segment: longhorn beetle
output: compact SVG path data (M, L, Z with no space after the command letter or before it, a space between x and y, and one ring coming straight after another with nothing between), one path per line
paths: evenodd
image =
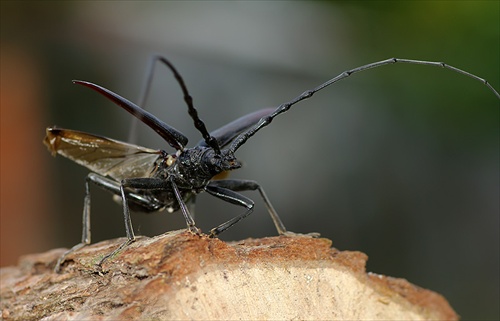
M150 149L100 136L77 131L50 127L46 129L45 143L53 155L60 154L91 170L86 178L83 214L83 229L81 242L62 255L54 268L58 272L67 255L91 243L90 230L90 182L121 197L127 240L115 250L101 259L99 265L135 240L129 208L146 212L158 211L166 209L169 213L181 209L189 231L200 234L192 215L196 195L202 192L206 192L225 201L244 207L246 211L210 230L210 236L215 237L253 212L254 202L237 192L255 190L259 192L280 235L293 234L287 231L261 186L256 182L251 180L217 179L220 174L240 168L242 164L235 158L235 152L250 138L260 130L270 124L275 117L287 111L295 104L310 97L317 92L353 74L373 68L396 63L416 64L440 67L465 75L483 83L500 99L499 93L485 80L475 75L444 63L394 58L372 63L345 71L315 88L306 91L295 98L274 108L263 109L242 117L210 133L199 116L183 79L174 66L163 56L154 56L151 61L149 73L142 95L142 104L148 93L156 61L160 61L170 69L181 88L189 114L203 139L192 148L187 148L188 139L183 134L144 109L113 92L90 82L75 80L74 83L93 89L121 107L155 131L172 147L176 150L175 154L170 154L163 150Z

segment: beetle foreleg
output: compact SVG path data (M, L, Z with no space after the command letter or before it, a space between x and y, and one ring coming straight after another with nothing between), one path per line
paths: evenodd
M232 191L239 191L258 190L263 200L274 223L279 235L283 235L287 233L287 231L285 227L271 203L269 199L261 186L257 182L250 180L240 180L232 179L230 180L224 180L212 181L207 187L211 186L212 187L216 186L217 187L228 189Z
M240 194L235 192L230 189L223 187L218 184L212 184L212 182L204 188L210 194L216 197L233 204L242 206L246 208L246 212L243 213L227 221L212 229L211 228L210 235L211 237L215 237L229 228L253 212L254 202L250 199ZM216 182L224 182L222 181L213 181Z

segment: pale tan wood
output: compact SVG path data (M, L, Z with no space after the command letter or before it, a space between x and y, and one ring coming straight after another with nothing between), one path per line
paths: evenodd
M183 231L175 231L153 238L141 238L104 265L101 272L94 265L101 256L113 250L123 239L106 241L89 246L69 256L60 274L53 273L52 268L63 249L22 257L18 266L1 269L0 280L1 313L4 320L148 320L301 320L306 319L343 320L458 320L457 315L442 296L431 291L417 287L402 279L397 279L365 272L366 255L359 252L339 251L331 247L331 241L323 238L297 237L275 237L228 243Z

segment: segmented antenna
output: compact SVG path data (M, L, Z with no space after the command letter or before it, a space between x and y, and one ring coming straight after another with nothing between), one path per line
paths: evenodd
M152 56L149 62L149 65L146 72L146 81L141 89L139 98L137 101L137 105L145 109L146 104L147 100L147 97L149 97L149 93L154 74L156 61L157 61L157 56ZM138 118L132 118L127 141L130 143L137 144L137 132Z
M184 100L186 103L188 108L188 112L193 121L196 128L201 134L207 145L214 149L217 154L220 154L220 148L215 138L210 135L204 123L200 118L196 109L193 104L193 100L182 77L170 61L161 55L154 55L151 59L147 73L146 81L143 88L142 88L140 97L138 101L138 106L144 106L150 90L154 73L154 69L156 61L159 61L166 65L173 73L182 90L184 96ZM134 141L136 138L136 131L137 121L135 118L132 122L131 129L129 136L129 141Z
M270 124L275 117L289 110L294 105L301 101L309 98L317 92L331 85L356 73L382 66L391 64L400 63L426 65L445 68L469 77L481 82L485 85L500 99L500 95L487 80L465 71L441 62L436 62L415 60L407 59L391 58L388 59L372 63L348 70L343 72L337 76L320 85L313 89L306 91L297 97L290 101L282 104L271 114L260 119L258 123L247 131L239 135L232 143L229 149L232 154L247 141L251 137L261 129Z

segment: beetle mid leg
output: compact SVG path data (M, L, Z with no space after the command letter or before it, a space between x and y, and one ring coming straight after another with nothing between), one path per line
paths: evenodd
M199 233L198 229L195 226L194 220L189 213L188 207L182 199L180 192L173 181L167 181L157 178L131 178L122 180L119 186L119 190L122 200L125 225L127 236L127 240L112 252L102 258L98 264L99 267L107 260L118 253L124 248L136 240L131 222L130 212L127 198L136 194L132 193L128 194L126 190L127 188L131 188L139 190L165 190L171 188L173 189L183 213L190 232Z
M195 226L195 222L190 212L190 209L194 210L194 205L195 199L191 199L188 201L188 205L183 201L182 195L179 189L173 179L170 179L168 183L170 184L177 200L182 213L184 217L189 231L195 234L199 234L202 232Z
M64 262L67 256L72 253L78 250L91 243L91 234L90 211L91 204L90 187L90 182L91 182L102 188L110 191L116 194L119 193L119 184L114 181L97 174L93 173L89 173L85 180L85 192L83 212L82 223L82 235L81 242L77 244L67 251L61 255L56 264L54 270L57 274L61 270L61 266Z
M100 267L106 260L115 255L128 245L135 241L135 236L132 225L131 220L129 207L125 191L125 187L135 187L132 181L136 179L126 179L121 182L119 188L119 192L121 196L124 218L125 227L126 231L127 239L128 240L123 243L116 249L112 252L106 255L96 264Z
M97 265L100 267L106 260L115 255L128 245L135 241L135 236L132 225L128 201L128 197L132 197L136 195L132 193L128 194L126 188L131 188L143 190L166 189L166 183L164 180L153 178L131 178L122 180L120 184L113 185L112 191L121 196L123 209L124 221L127 236L127 240L112 252L104 256ZM105 181L107 179L101 176ZM147 200L141 201L147 203Z

